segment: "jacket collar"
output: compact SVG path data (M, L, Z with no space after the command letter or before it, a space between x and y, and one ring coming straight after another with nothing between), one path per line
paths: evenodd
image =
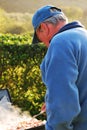
M60 33L67 30L74 28L80 27L84 28L84 27L80 22L76 21L69 23L64 26L60 29L58 33Z
M79 27L84 28L84 27L79 21L75 21L70 23L69 23L62 27L54 36L64 31L66 31L70 29ZM49 41L51 42L51 41L53 38Z

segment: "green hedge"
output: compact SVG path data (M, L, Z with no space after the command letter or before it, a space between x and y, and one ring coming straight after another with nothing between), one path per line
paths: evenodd
M13 104L18 106L18 107L22 108L23 111L28 111L33 115L39 112L41 108L42 104L44 100L45 91L45 87L43 83L42 82L40 70L39 66L47 50L47 48L43 45L29 45L29 43L25 44L9 44L5 43L6 41L6 38L4 34L3 39L5 39L2 43L1 41L0 48L0 88L8 88L9 91L11 96L12 102ZM15 35L14 38L15 40ZM9 41L8 39L7 41Z

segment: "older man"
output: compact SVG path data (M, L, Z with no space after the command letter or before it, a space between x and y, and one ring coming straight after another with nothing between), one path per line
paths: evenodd
M87 130L87 32L86 30L80 22L76 21L69 23L67 18L63 12L55 6L48 5L42 7L36 11L33 17L32 22L35 31L33 39L33 43L36 43L43 42L48 48L46 55L43 60L40 67L41 69L42 75L42 79L47 88L45 99L46 107L47 119L46 126L46 130Z

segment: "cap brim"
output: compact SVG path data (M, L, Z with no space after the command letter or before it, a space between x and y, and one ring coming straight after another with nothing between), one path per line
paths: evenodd
M32 41L32 44L38 44L40 41L37 36L35 31L34 34Z

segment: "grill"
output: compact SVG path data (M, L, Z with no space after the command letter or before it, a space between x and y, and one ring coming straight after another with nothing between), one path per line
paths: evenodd
M9 89L0 89L0 99L1 101L3 97L6 96L6 97L8 101L8 102L12 102L10 94L8 90ZM40 126L40 124L36 126L34 126L30 128L24 129L25 130L45 130L45 124L44 123L42 124ZM22 128L18 129L21 130L21 129ZM32 118L32 117L31 116L31 118Z
M45 130L45 125L41 125L41 126L34 127L27 129L24 130Z
M11 102L11 99L10 94L8 90L9 89L0 89L0 101L5 95L7 98L8 102Z

